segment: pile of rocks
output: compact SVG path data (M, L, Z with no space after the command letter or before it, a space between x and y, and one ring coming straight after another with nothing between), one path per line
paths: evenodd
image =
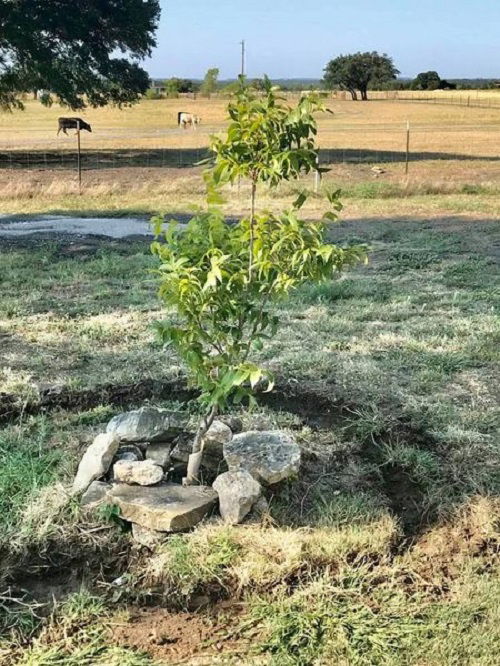
M155 538L165 533L186 530L197 524L218 505L223 519L230 524L238 524L256 507L263 508L265 489L298 473L301 455L297 444L287 433L276 431L251 431L233 434L241 425L236 421L214 421L203 441L203 471L206 478L215 479L211 485L184 486L177 482L184 476L193 436L188 427L188 417L184 413L144 406L141 410L120 414L110 421L105 433L99 434L83 455L73 485L73 492L81 496L81 505L92 508L104 503L118 506L121 518L131 522L134 536L142 543L150 546Z

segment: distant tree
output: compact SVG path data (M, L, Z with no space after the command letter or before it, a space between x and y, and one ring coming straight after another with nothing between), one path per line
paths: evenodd
M165 90L168 97L176 97L180 93L190 93L194 92L195 88L194 83L190 80L176 77L172 77L172 78L165 80L164 83Z
M201 94L208 97L217 90L217 82L219 74L219 68L210 68L207 72L201 85L200 90Z
M441 80L439 75L436 71L420 72L412 83L412 89L417 90L436 90L440 88Z
M362 100L367 100L368 87L377 83L385 82L395 79L399 73L389 56L375 52L359 52L354 54L342 55L329 62L325 68L324 83L328 88L332 89L336 86L349 91L353 100L358 100L357 91L359 91Z
M5 109L22 108L22 93L43 89L48 103L54 98L73 109L81 109L88 105L96 107L112 103L120 105L135 102L149 87L149 77L136 61L149 55L156 42L154 37L160 14L159 0L88 0L71 3L71 7L61 0L0 0L0 107Z

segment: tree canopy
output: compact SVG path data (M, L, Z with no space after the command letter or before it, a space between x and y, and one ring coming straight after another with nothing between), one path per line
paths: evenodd
M159 0L86 0L68 4L67 0L0 0L0 106L5 109L22 108L21 95L27 91L45 90L44 100L50 104L54 98L73 109L81 109L88 105L96 107L112 103L120 105L134 102L149 88L148 74L138 65L138 60L148 56L155 45L155 34L160 14Z
M420 72L412 82L411 88L415 90L426 90L449 89L456 89L457 85L440 78L439 74L435 71Z
M219 73L219 68L209 68L206 73L203 81L200 88L200 93L208 97L217 90L217 84Z
M324 83L329 89L337 86L350 92L353 100L357 100L357 91L360 91L361 99L366 100L368 85L373 85L395 79L399 73L390 57L386 54L380 54L374 51L339 56L328 63L325 68Z
M419 90L434 90L439 89L441 83L441 79L439 75L436 71L420 72L412 83L412 88Z

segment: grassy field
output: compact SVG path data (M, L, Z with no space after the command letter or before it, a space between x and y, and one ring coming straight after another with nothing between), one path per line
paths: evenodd
M111 109L89 110L84 116L93 124L94 132L83 137L84 150L90 150L89 165L107 168L86 169L84 158L83 195L79 194L74 159L62 169L45 167L44 155L49 152L57 162L66 151L74 151L74 137L55 137L56 118L64 111L56 107L47 110L37 102L28 101L25 113L0 114L0 155L6 168L0 168L0 212L13 214L53 212L150 215L158 210L183 211L203 201L204 192L198 169L154 166L165 157L161 151L171 149L200 150L208 145L209 135L224 129L226 99L144 101L128 110ZM350 218L382 214L469 213L497 216L500 175L500 109L467 107L392 101L352 102L332 99L328 101L335 114L320 117L318 143L323 152L322 159L331 169L324 182L324 187L342 187L347 202L345 215ZM180 107L196 112L204 119L197 132L176 129L176 114ZM228 211L240 213L245 205L244 193L229 191ZM405 174L406 120L411 122L411 159L409 173ZM22 168L9 169L9 151L16 151L26 163ZM38 151L34 166L28 168L26 158L29 151ZM152 151L152 165L148 167L148 150ZM123 162L113 168L115 156ZM141 168L132 165L133 160L140 160ZM304 185L312 187L312 180ZM314 205L308 212L314 214Z
M417 152L434 151L471 156L498 157L498 132L500 128L500 108L480 108L379 100L368 102L340 101L332 97L326 101L333 114L324 114L319 119L318 145L323 149L334 148L404 151L406 122L410 122L412 129L412 149ZM209 134L218 132L225 127L227 99L171 99L167 100L145 100L133 107L120 110L115 108L90 109L80 115L92 125L92 134L82 133L83 147L88 149L157 148L194 148L208 146ZM69 112L57 106L47 109L37 101L26 101L26 111L9 114L3 111L0 116L0 150L29 149L75 150L75 141L72 136L56 135L58 117ZM195 113L203 119L197 132L177 129L177 113L180 109Z
M196 406L186 401L183 371L175 357L158 347L151 325L161 313L151 270L154 266L146 239L108 240L100 238L0 238L0 663L4 666L138 666L228 664L287 666L497 666L500 637L500 476L499 472L500 394L500 195L497 135L500 117L495 110L384 102L363 105L336 101L337 115L321 124L320 143L382 148L379 131L365 132L367 125L403 124L408 114L425 129L425 150L449 150L468 157L413 162L407 179L400 163L382 165L380 174L369 164L333 164L321 188L343 188L343 223L331 226L330 238L338 243L363 242L369 246L370 263L332 282L296 291L290 301L276 306L282 328L257 358L277 373L277 389L255 411L240 413L246 428L263 422L291 431L304 449L301 478L280 489L263 521L230 529L212 519L190 534L176 536L151 552L138 549L109 513L86 514L69 498L68 487L83 449L116 411L150 402L196 412ZM136 168L86 172L84 194L77 195L72 173L3 171L0 175L0 212L20 215L52 212L118 215L187 212L204 198L200 169ZM164 122L169 132L161 141L203 141L203 132L178 135L172 123L176 101L148 102L127 111L98 111L107 132L126 127L139 134ZM31 102L26 114L7 117L17 146L35 141L21 121L28 117L40 136L51 128L59 110L44 111ZM447 138L431 128L453 123L460 128L471 119L492 128L485 143L475 135L476 153L467 153L468 139L446 148ZM248 193L245 186L226 189L228 214L246 213ZM277 209L292 198L295 186L262 195L262 205ZM222 100L210 100L200 114L216 128L222 127ZM319 196L310 199L304 212L313 219L325 208ZM115 145L136 139L116 130Z
M260 358L277 372L285 398L244 418L249 426L259 418L291 430L309 453L303 478L272 503L268 524L231 530L211 523L191 535L174 538L152 556L142 557L129 548L127 535L79 512L67 499L63 485L70 480L80 451L118 407L110 401L66 411L48 405L42 414L26 415L47 386L78 393L88 388L98 396L101 384L125 385L152 379L166 383L183 376L177 362L157 347L150 325L160 314L149 270L153 265L146 242L50 241L34 247L29 241L2 243L0 277L1 391L11 395L18 415L0 431L3 572L15 581L4 596L5 664L53 665L62 653L68 664L171 664L194 653L225 655L235 663L396 665L495 664L498 638L499 579L498 478L499 374L500 224L486 219L452 215L416 220L401 218L348 221L331 232L336 241L366 241L371 247L371 264L324 286L300 290L287 305L278 308L283 328ZM75 571L44 627L22 603L46 602L49 590L62 588L58 576ZM155 624L168 634L174 624L180 633L178 649L144 638ZM333 410L297 409L302 393L332 401ZM127 571L128 582L117 606L108 579ZM186 635L193 617L205 639L195 650ZM85 575L83 564L97 559L108 573ZM212 601L195 614L188 612L201 596ZM46 570L43 595L36 578ZM218 650L210 642L208 635L217 635ZM141 611L146 598L155 608ZM287 386L298 399L286 398Z

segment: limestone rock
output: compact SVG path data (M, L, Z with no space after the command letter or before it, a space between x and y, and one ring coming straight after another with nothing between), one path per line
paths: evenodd
M165 540L166 537L165 532L161 532L143 527L132 522L132 537L138 544L147 548L152 549Z
M90 509L94 508L102 504L106 497L107 492L111 487L109 483L98 481L93 481L83 494L80 501L81 506Z
M163 478L163 468L155 464L152 460L138 461L129 461L121 460L116 462L113 469L114 480L120 482L128 484L136 484L142 486L150 486L159 483Z
M147 447L146 454L146 459L151 461L160 466L165 470L169 469L170 461L170 456L171 446L169 443L159 442L157 443L152 443Z
M188 417L185 413L150 407L144 407L139 410L123 413L116 416L108 423L107 432L116 434L122 442L138 442L171 441L187 427Z
M227 424L215 419L206 433L203 438L203 444L205 449L209 449L212 447L221 447L232 439L233 434L231 429Z
M94 480L98 479L103 476L107 472L118 449L119 443L119 438L113 433L103 433L98 435L87 449L80 462L73 486L73 493L79 493L84 492Z
M138 525L153 530L165 532L174 532L189 529L201 521L213 507L217 500L217 493L211 488L204 486L192 486L184 487L180 485L171 483L165 483L159 486L149 487L128 486L120 484L113 487L107 494L107 500L120 508L121 517Z
M281 431L250 431L233 436L232 440L224 445L224 456L230 471L245 469L262 484L271 485L296 475L300 466L301 454L299 446L292 437Z
M232 524L239 524L243 519L251 510L256 501L259 499L262 490L260 484L254 479L250 473L245 470L240 470L236 471L229 471L218 476L213 485L219 497L219 505L221 515L225 522Z

